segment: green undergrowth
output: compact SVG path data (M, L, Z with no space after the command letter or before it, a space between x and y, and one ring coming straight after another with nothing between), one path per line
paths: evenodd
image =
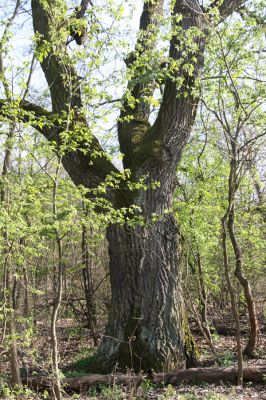
M234 365L235 357L234 353L232 351L228 350L224 350L224 351L218 353L216 358L216 362L219 367L228 367Z
M65 371L63 371L65 377L78 377L83 376L88 374L88 371L90 371L90 367L95 360L95 349L91 348L85 348L87 349L82 349L75 357L72 363L67 368Z

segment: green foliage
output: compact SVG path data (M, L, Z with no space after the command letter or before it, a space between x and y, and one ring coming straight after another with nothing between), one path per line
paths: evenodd
M83 349L78 355L77 354L71 365L71 369L64 373L66 377L76 377L86 375L88 374L89 368L92 362L94 361L95 357L95 350L86 348L87 349Z
M218 365L218 366L223 367L228 367L232 365L233 365L235 358L234 354L232 351L228 350L224 350L224 351L218 353L216 357L216 361Z
M125 398L124 395L125 394L123 388L115 384L112 386L98 385L97 389L93 389L89 390L87 394L98 399L105 400L121 400Z
M141 384L140 386L143 391L146 392L150 390L155 388L155 384L150 380L149 379L145 379Z
M25 387L16 387L12 389L6 384L2 383L0 387L0 395L2 399L10 400L23 399L33 400L36 399L40 398L36 395L36 393ZM44 399L46 398L44 394L41 398Z
M176 389L170 384L168 384L164 389L164 393L160 395L159 395L158 399L161 400L165 400L175 398L176 394Z
M224 289L224 280L222 272L221 219L225 212L228 204L228 181L230 165L230 151L229 140L240 126L240 132L236 143L238 154L238 175L240 179L235 200L236 216L236 233L243 252L245 273L255 287L261 285L258 277L265 274L265 242L262 232L264 213L259 210L253 183L263 178L263 174L258 172L258 165L264 157L262 151L264 140L265 113L262 104L265 97L265 86L263 82L265 71L265 54L260 51L263 39L262 28L253 18L259 16L265 2L262 1L255 5L252 19L237 17L220 25L212 31L207 47L204 79L201 83L201 95L202 101L194 131L193 139L185 151L180 165L177 170L177 187L174 208L185 242L187 264L186 279L196 296L199 289L199 272L197 264L200 261L207 293L211 299L219 297ZM232 249L229 245L229 263L234 263L234 257Z

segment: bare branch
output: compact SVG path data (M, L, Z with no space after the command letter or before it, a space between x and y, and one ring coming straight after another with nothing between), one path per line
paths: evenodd
M265 131L260 134L259 134L252 138L246 141L237 151L239 153L249 145L253 143L260 138L265 136L266 135L266 131Z

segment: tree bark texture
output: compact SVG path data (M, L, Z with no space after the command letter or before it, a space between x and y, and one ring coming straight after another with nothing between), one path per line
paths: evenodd
M111 286L112 290L112 305L107 328L96 357L97 368L110 371L118 364L118 368L152 368L169 370L178 365L193 364L196 357L196 349L186 321L180 282L181 250L181 240L174 218L170 213L164 214L166 209L171 209L175 183L175 169L188 138L196 113L198 101L192 93L193 83L199 74L203 61L203 41L200 35L195 38L198 60L194 65L194 76L185 76L181 92L178 96L175 80L167 78L162 105L154 125L150 126L148 119L148 105L145 101L145 94L150 87L151 81L144 86L136 81L128 86L140 106L132 110L125 101L118 126L118 134L121 150L124 155L124 167L131 169L131 178L134 182L146 175L146 185L159 182L160 187L155 189L128 191L108 191L107 199L116 207L129 207L133 204L139 206L146 223L135 227L113 225L109 226L107 235L109 244ZM71 62L67 63L67 51L63 49L60 57L52 52L40 62L50 90L54 113L66 112L69 108L75 110L71 124L81 123L88 129L87 121L79 111L81 107L81 99L80 90L77 86L77 76ZM93 150L102 151L99 143L95 137L89 144L90 152L68 151L63 156L62 161L68 173L75 183L90 188L96 187L109 174L117 171L104 156L92 160L90 154ZM41 35L40 43L52 40L51 10L44 8L40 0L32 0L33 24L35 32ZM193 27L201 29L202 21L198 1L194 0L192 8L182 1L175 4L173 14L182 13L183 17L180 27L185 31ZM158 23L158 16L162 11L162 0L145 1L140 21L140 29L143 35L153 31L153 26ZM173 59L179 59L186 50L177 37L173 36L170 44L169 57ZM44 131L45 136L50 140L56 140L60 146L60 130L57 126L57 132L54 128ZM151 214L156 214L158 218L157 222L152 222ZM144 40L141 52L147 51ZM184 58L184 63L188 61L188 50ZM130 116L129 122L122 120L126 116ZM35 108L37 115L40 110ZM136 50L136 57L140 56Z
M113 225L108 230L109 251L110 259L110 274L112 293L111 311L107 328L99 347L97 361L104 371L112 370L116 367L124 369L143 370L147 371L151 368L170 370L178 366L183 368L187 362L191 366L195 360L196 354L194 343L187 325L180 285L180 264L181 240L173 215L167 215L157 222L144 227L137 227L133 229Z

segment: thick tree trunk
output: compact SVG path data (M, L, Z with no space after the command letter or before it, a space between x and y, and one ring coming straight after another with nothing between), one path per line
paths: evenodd
M147 220L143 227L139 224L135 227L112 225L108 228L107 236L109 244L110 268L110 275L112 294L112 302L108 325L99 347L96 360L99 369L110 372L116 366L120 369L148 370L152 368L163 371L168 371L178 367L191 366L196 362L196 349L187 324L182 297L180 277L181 267L181 237L175 219L171 213L162 214L167 202L171 207L172 197L172 185L163 184L157 189L150 189L139 193L138 197L146 209ZM159 219L153 222L148 217L155 211ZM160 198L160 206L155 210L156 198ZM148 211L148 204L152 205Z

